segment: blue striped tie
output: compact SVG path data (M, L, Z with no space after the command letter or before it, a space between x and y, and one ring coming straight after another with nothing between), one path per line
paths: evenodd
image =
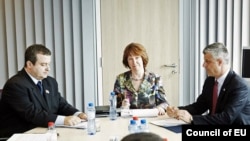
M43 89L42 82L40 81L38 81L37 85L39 89L41 94L43 94Z

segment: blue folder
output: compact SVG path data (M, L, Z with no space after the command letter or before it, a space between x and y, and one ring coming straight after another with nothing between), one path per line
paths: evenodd
M165 127L167 126L163 127L173 132L177 133L181 133L182 131L182 125L178 125L176 126L169 126Z

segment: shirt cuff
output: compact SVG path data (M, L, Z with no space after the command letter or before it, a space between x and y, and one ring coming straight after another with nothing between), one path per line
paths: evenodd
M64 122L65 116L58 115L55 122L55 125L64 125Z
M75 115L73 116L77 116L81 113L83 112L77 112L73 114Z
M168 106L168 104L166 103L162 103L156 106L159 107L160 107L164 109L165 111L166 109Z

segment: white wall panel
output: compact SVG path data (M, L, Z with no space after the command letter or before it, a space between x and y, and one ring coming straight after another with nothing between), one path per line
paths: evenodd
M226 40L224 39L226 39L225 34L226 28L225 24L226 25L226 0L219 0L218 2L218 6L217 21L218 21L217 24L218 24L217 29L217 33L216 31L217 37L217 41L225 43Z
M34 29L35 31L34 16L34 9L33 4L34 6L34 0L24 0L24 8L25 14L24 12L25 17L24 21L25 25L25 32L26 46L28 46L35 42L35 33Z
M0 87L2 88L7 79L17 73L24 65L24 53L26 48L30 45L35 43L44 44L52 51L51 76L57 79L61 95L67 99L69 103L75 106L80 110L84 110L86 103L90 101L97 102L92 99L98 97L98 92L96 84L97 79L96 66L96 55L95 19L95 0L22 0L0 0L0 60L0 65L5 67L1 70L1 74Z
M243 32L242 25L242 0L235 0L233 4L234 6L233 13L232 17L233 15L233 44L232 48L233 52L233 56L232 61L233 61L232 68L239 74L240 74L241 62L241 57L240 57L242 46L242 30Z
M208 31L207 33L208 37L208 42L209 44L215 42L216 40L217 35L216 32L217 14L217 5L216 1L218 0L208 0L210 1L206 1L209 3L205 6L209 6L206 8L208 8L207 15L208 13L208 18L206 15L205 18L207 17L208 19L207 18L208 22L208 27L207 25Z
M250 38L250 29L249 25L250 21L250 4L249 0L199 0L189 1L179 0L187 5L183 6L187 8L194 8L194 12L190 13L187 12L183 14L183 22L179 23L184 27L180 29L182 34L183 31L189 31L185 29L191 27L190 33L185 33L185 35L191 35L189 36L183 36L180 42L186 43L190 40L190 36L197 37L190 41L194 43L186 44L182 44L181 48L188 48L192 52L184 52L189 53L190 57L192 55L198 56L194 58L199 58L201 63L203 60L203 56L202 51L205 46L214 42L220 42L224 43L227 47L231 58L231 66L233 70L237 73L241 75L241 52L242 46L249 46ZM192 65L192 59L183 59L184 64L189 64L191 65L183 68L184 74L182 75L190 75L189 72L197 72L197 67L200 71L200 73L195 73L198 74L199 81L198 82L200 85L195 84L195 94L192 94L197 97L200 93L200 90L198 93L197 89L201 90L204 81L206 77L206 73L204 68L202 66ZM185 83L190 81L183 80L183 89L192 91L193 84ZM190 19L199 21L198 23L190 21L185 17L189 17L190 15ZM193 55L192 51L197 51L196 47L201 52ZM196 2L199 3L199 7L195 7ZM197 14L198 12L198 17L193 19ZM190 101L185 104L191 103L194 101ZM190 23L196 26L190 26ZM193 32L194 29L197 32ZM196 35L199 34L198 38ZM183 78L186 79L186 77Z
M250 1L248 0L243 0L242 7L243 5L242 10L242 28L244 28L244 30L242 30L242 46L249 46L250 44L250 13L249 15L250 11Z

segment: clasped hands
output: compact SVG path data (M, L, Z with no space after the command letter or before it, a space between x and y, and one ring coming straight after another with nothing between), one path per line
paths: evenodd
M167 113L169 117L175 118L179 120L182 120L187 123L191 123L192 121L192 116L187 110L183 110L176 108L178 107L168 106L166 110Z
M73 116L66 116L64 120L64 125L72 126L78 124L83 121L86 121L87 119L87 115L85 113L81 113L76 116L72 115Z

